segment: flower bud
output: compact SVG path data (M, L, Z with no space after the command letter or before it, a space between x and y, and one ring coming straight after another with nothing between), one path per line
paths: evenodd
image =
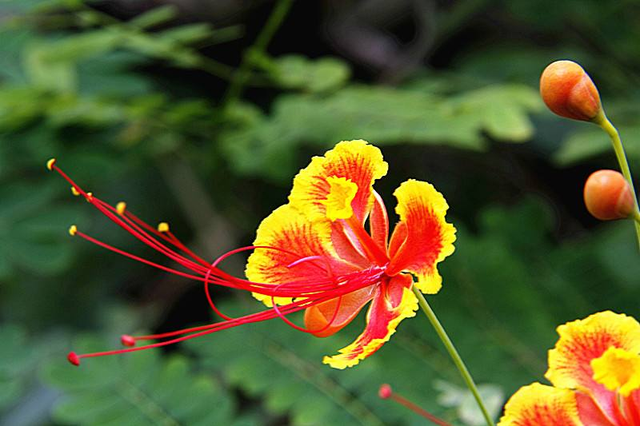
M634 206L634 200L632 192L628 183L621 173L613 170L599 170L590 175L585 184L584 191L584 200L588 211L596 218L602 220L611 220L627 218L633 212Z
M560 116L577 120L592 121L601 113L601 104L598 91L591 79L581 66L572 61L562 60L551 63L546 67L541 76L540 83L540 92L543 100L550 110Z

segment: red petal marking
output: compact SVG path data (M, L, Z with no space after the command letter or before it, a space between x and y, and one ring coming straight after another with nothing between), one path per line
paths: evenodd
M386 174L388 166L383 160L382 154L379 149L361 140L339 142L332 150L327 151L323 157L314 157L309 165L294 178L293 188L289 197L290 202L302 211L311 219L325 218L326 207L322 202L326 200L330 191L330 186L326 178L335 177L348 179L358 186L358 190L351 204L356 217L362 224L370 211L372 200L372 186L375 180L380 178Z
M335 299L316 305L305 310L304 322L307 329L317 337L326 337L334 334L350 323L357 315L365 304L373 298L374 285L343 296L341 300ZM322 330L314 333L313 330Z
M334 222L331 226L331 242L335 250L338 257L344 261L350 263L357 269L371 267L371 262L367 257L364 249L353 232L343 226L342 222Z
M499 426L584 426L579 418L574 392L567 389L560 389L538 383L534 383L520 388L506 403L504 416L500 419Z
M585 425L604 426L617 426L619 423L612 423L608 417L604 413L599 405L587 394L580 392L575 392L579 418Z
M404 222L398 222L395 227L391 236L388 249L388 254L391 259L395 259L396 255L398 251L402 246L405 242L407 238L407 224Z
M388 242L389 226L388 214L384 203L380 195L373 189L374 201L369 219L370 233L374 242L382 249L385 250Z
M631 425L640 426L640 390L634 390L628 397L623 399L622 404L625 415Z
M323 362L340 369L353 366L363 359L374 353L384 345L389 339L402 319L414 316L418 308L417 299L409 289L412 283L411 276L403 274L383 280L378 287L367 315L367 324L363 333L350 345L340 350L338 355L324 358Z
M295 208L288 204L278 208L263 220L258 230L254 246L267 246L272 249L256 249L247 262L246 275L251 281L265 283L274 286L295 281L311 283L315 282L332 280L333 277L356 271L358 268L345 262L338 258L331 244L330 235L331 230L328 222L311 222ZM279 304L291 302L289 300L282 300ZM269 299L259 297L264 303Z
M344 232L350 240L353 240L354 247L359 247L371 264L374 264L380 266L385 266L390 262L385 248L378 245L366 231L362 223L354 216L349 219L337 221L338 226L342 226ZM332 226L336 226L335 222Z

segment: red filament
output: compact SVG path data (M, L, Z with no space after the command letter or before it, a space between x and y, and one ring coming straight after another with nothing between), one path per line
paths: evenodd
M255 282L235 277L218 268L219 264L228 257L238 253L257 249L276 250L295 256L296 254L281 248L262 246L247 246L227 252L210 264L192 251L170 232L166 223L156 229L129 211L124 203L115 207L101 200L90 192L85 191L57 166L55 161L51 159L46 166L61 175L72 187L74 193L82 196L105 216L147 246L180 265L181 270L162 265L105 243L80 231L74 226L71 234L118 254L167 272L189 279L203 282L207 301L212 310L225 321L163 333L143 336L122 335L121 342L125 349L82 354L69 353L67 357L70 363L79 366L81 358L86 358L126 353L164 346L245 324L264 321L278 317L295 329L310 333L321 332L332 326L336 318L344 295L379 282L383 274L384 268L379 266L335 277L329 263L319 256L302 257L287 266L293 268L307 262L320 270L315 280L297 280L277 285ZM210 285L237 289L256 293L272 298L273 308L236 318L225 315L215 306L210 294ZM293 323L285 316L337 298L338 302L331 320L319 330L309 330ZM370 236L364 231L358 238L380 265L387 261L386 257L372 241ZM293 298L292 302L281 306L275 305L275 298ZM137 341L162 340L143 346L135 346Z

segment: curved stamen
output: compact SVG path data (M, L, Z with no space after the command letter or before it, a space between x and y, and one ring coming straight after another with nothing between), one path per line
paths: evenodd
M208 302L213 311L226 320L222 322L189 328L171 332L135 337L123 334L121 341L126 349L83 354L70 353L67 360L78 366L81 358L93 357L125 353L164 346L251 322L258 322L278 317L294 328L309 333L319 333L330 327L335 322L344 295L371 285L379 281L384 273L384 269L378 266L356 271L337 277L333 274L330 262L321 256L306 256L287 265L292 268L307 262L322 271L315 280L302 279L276 285L264 283L259 283L235 277L218 268L218 264L229 256L244 251L260 249L280 251L294 257L299 257L297 253L279 247L261 246L248 246L230 251L219 257L210 265L181 242L170 232L167 225L163 223L157 229L149 225L128 210L124 202L118 203L115 207L97 198L90 192L86 192L58 167L54 159L46 164L50 170L54 170L71 184L73 193L82 196L105 216L144 244L171 259L189 271L185 272L153 262L110 245L79 231L75 225L70 228L68 232L106 249L161 270L186 278L203 282ZM283 306L276 305L271 309L237 318L227 316L220 312L214 304L209 291L209 284L248 291L271 297L273 302L278 298L294 298L293 302ZM319 330L311 330L297 326L285 316L337 298L337 306L330 321ZM131 347L139 340L163 339L180 336L172 339L139 347ZM176 247L176 251L164 243ZM316 263L324 260L324 265Z
M213 268L217 267L218 263L224 258L220 257L211 264L211 268L207 272L204 282L204 288L206 297L209 304L212 310L218 315L223 318L227 320L232 320L233 318L226 315L221 312L215 305L211 297L209 290L209 277Z
M293 328L300 331L311 334L320 333L326 330L333 325L336 318L342 302L343 296L341 295L338 299L337 305L330 321L324 326L319 329L315 330L311 330L305 327L301 327L295 324L285 317L286 314L282 314L278 306L275 302L275 299L272 295L271 299L273 308L281 319L287 324Z
M295 301L280 308L267 310L222 322L165 333L135 337L126 336L126 341L128 345L137 340L152 340L184 334L193 333L173 339L138 347L129 347L125 349L97 352L78 355L74 352L69 353L68 360L75 365L79 365L80 359L84 358L104 356L126 353L155 348L169 345L248 323L259 322L290 314L333 299L339 298L360 288L371 285L373 280L380 279L382 272L370 270L368 274L349 281L343 285L338 285L335 290L326 292L323 296Z

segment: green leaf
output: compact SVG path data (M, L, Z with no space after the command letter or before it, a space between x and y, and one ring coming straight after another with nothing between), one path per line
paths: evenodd
M331 425L354 424L422 424L424 420L401 407L378 398L377 392L381 383L389 383L399 392L420 406L450 421L453 414L437 404L433 382L439 377L459 383L459 376L424 318L420 316L403 322L391 340L382 349L353 368L342 370L335 370L321 363L322 356L334 354L357 336L362 330L364 319L362 315L337 335L320 339L293 329L277 319L267 322L247 325L188 342L188 347L196 352L203 367L223 376L250 396L264 400L264 407L275 415L289 415L294 425L316 424ZM510 352L498 349L494 351L477 350L485 338L484 331L456 306L460 295L454 295L440 311L451 313L446 316L448 326L455 322L458 327L447 327L464 354L474 353L476 357L466 357L473 371L480 372L477 380L485 380L494 376L508 383L510 390L518 380L526 380L526 375L517 372L517 362L508 358ZM221 302L222 311L235 317L248 308ZM260 309L254 300L246 305L256 310ZM290 316L292 320L299 321L300 317Z
M30 86L26 87L8 87L5 89L0 89L0 129L6 132L18 130L27 124L33 121L46 111L49 106L50 100L46 92L37 87Z
M19 29L0 28L0 36L3 41L0 45L0 73L4 84L9 83L17 84L26 83L26 77L21 62L21 58L22 52L26 45L34 41L35 35L32 31L23 28Z
M20 268L28 270L40 276L44 276L56 274L64 270L71 263L73 251L70 245L63 243L63 239L70 224L82 219L85 213L81 206L68 207L52 204L52 196L58 192L54 184L40 185L21 183L0 192L3 202L0 212L0 243L4 248L4 269L8 267L7 263Z
M100 55L113 49L123 40L123 35L117 31L106 29L102 29L70 36L53 42L35 42L25 51L25 68L33 84L40 88L64 93L76 91L78 79L76 65L79 61Z
M3 324L0 328L0 339L3 343L0 347L0 414L6 409L10 407L19 401L20 397L24 395L33 380L33 370L36 364L45 353L44 348L29 338L24 327L16 324Z
M148 29L154 27L172 20L178 15L178 8L174 5L166 5L154 8L134 18L128 22L128 25L136 27L140 29Z
M456 109L468 113L468 119L476 122L480 128L486 130L490 136L500 140L506 140L514 142L522 142L531 138L533 134L533 127L528 117L528 113L541 110L542 106L538 93L529 87L520 85L495 85L465 93L453 98L452 103Z
M188 45L193 44L208 39L213 35L214 31L213 27L207 23L196 23L192 24L182 25L181 26L165 30L159 33L158 36L167 42Z
M299 55L288 55L276 59L269 62L267 69L278 84L285 88L305 90L311 92L323 92L335 90L345 85L350 77L351 72L347 64L344 62L334 58L322 58L315 60L311 60Z
M522 142L531 137L533 131L527 113L537 111L541 104L538 94L530 87L514 85L496 85L463 93L451 99L432 93L380 87L350 86L329 95L290 94L278 97L269 116L254 115L251 120L241 127L229 129L221 135L221 141L230 161L241 173L265 175L274 179L279 179L293 174L292 157L296 145L309 142L328 147L341 140L364 139L376 144L388 144L407 143L445 145L464 149L481 150L486 147L485 131L492 137L513 142Z
M613 155L610 139L606 133L596 126L590 126L571 135L563 142L561 148L554 154L554 159L559 165L566 166L573 165L594 157L605 154ZM640 159L640 126L620 126L619 132L623 141L627 155L630 159Z
M194 372L186 358L176 355L165 358L160 357L159 352L151 350L128 355L86 359L78 369L63 360L53 362L46 367L43 377L50 385L62 391L64 395L55 403L54 418L59 422L91 425L116 424L147 425L171 425L184 424L195 425L228 424L231 418L232 404L229 397L214 380L204 375ZM80 351L89 351L104 348L105 342L100 339L84 338L79 340L75 346Z
M130 99L147 94L151 89L152 85L150 81L137 73L133 73L131 69L144 63L147 59L141 55L130 52L120 51L114 51L93 58L89 61L82 61L78 66L79 92L86 96L116 97L120 99Z

